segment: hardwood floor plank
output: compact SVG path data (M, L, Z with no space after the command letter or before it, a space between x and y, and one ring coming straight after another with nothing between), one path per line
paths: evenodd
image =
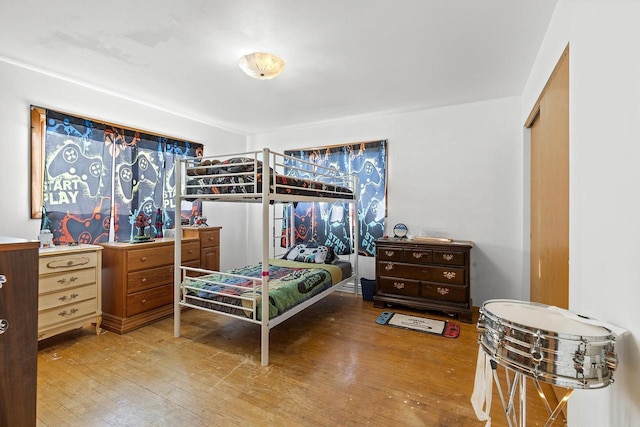
M374 323L381 310L355 296L337 292L273 329L270 338L270 366L260 367L260 328L256 325L197 310L187 310L182 315L181 337L173 338L173 319L169 318L123 335L107 332L98 335L89 327L40 342L38 362L38 426L179 426L246 425L325 426L395 425L412 426L483 426L476 418L470 403L478 348L475 324L465 324L443 315L393 308L400 312L456 322L461 326L460 337L453 339L379 325ZM527 425L544 425L547 415L533 388L528 392ZM507 426L495 385L492 412L494 426Z

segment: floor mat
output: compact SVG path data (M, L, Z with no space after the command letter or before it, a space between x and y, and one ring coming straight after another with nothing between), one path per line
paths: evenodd
M422 317L414 316L391 312L382 312L375 322L382 325L390 326L443 336L450 338L455 338L459 336L460 330L459 325L448 321L439 320Z

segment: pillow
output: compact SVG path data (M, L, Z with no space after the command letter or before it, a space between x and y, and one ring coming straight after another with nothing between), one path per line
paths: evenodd
M285 259L299 262L316 263L333 263L336 259L335 254L332 248L323 245L309 244L298 244L283 255L282 259Z
M253 168L255 159L246 157L235 157L226 160L222 162L227 172L232 173L249 172L253 172ZM258 172L261 172L262 168L262 162L257 160L258 168ZM241 164L246 163L248 164Z

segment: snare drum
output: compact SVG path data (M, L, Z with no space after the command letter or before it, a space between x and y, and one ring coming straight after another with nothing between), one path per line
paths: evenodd
M558 386L580 389L592 389L605 387L614 381L612 376L617 364L617 358L614 348L615 337L609 329L580 320L589 318L555 307L537 303L512 300L488 300L480 309L480 316L477 325L480 345L487 354L497 362L515 371Z

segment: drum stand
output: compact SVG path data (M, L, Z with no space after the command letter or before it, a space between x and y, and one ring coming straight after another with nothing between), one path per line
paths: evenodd
M497 369L498 364L495 360L490 359L493 376L505 413L509 427L526 427L526 375L512 370L505 366L505 373L507 385L507 391L509 396L508 401L505 400L501 384L498 376ZM544 426L548 427L552 425L575 389L569 388L556 407L552 409L546 396L537 378L533 375L532 378L539 396L543 400L549 416ZM519 413L516 413L516 391L517 395Z

